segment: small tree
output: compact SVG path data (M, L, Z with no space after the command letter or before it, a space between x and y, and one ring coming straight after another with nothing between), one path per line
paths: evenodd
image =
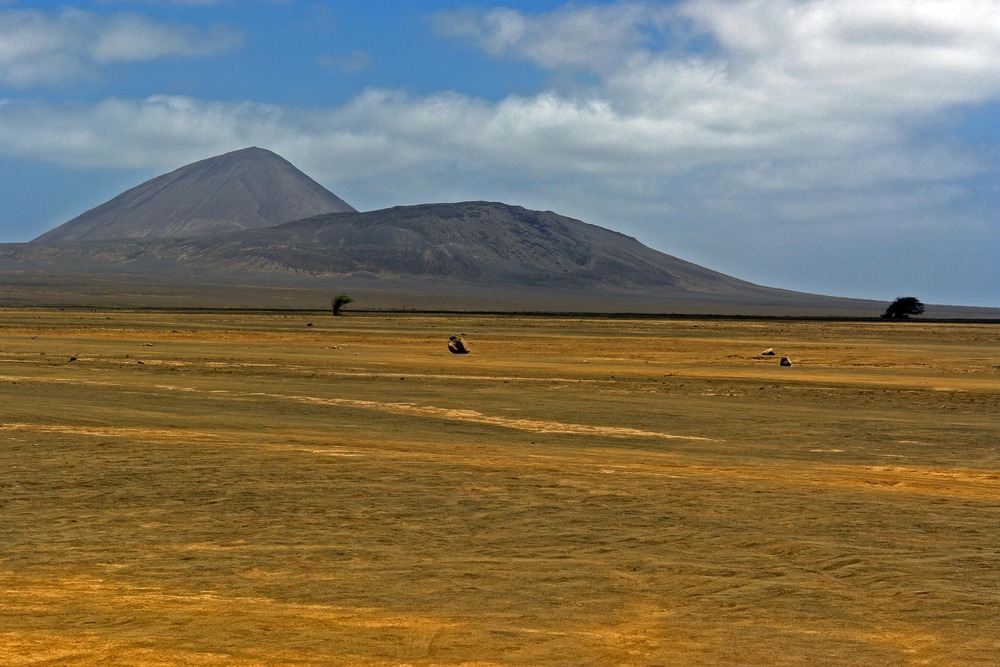
M333 315L335 316L339 315L341 310L344 305L351 303L353 299L345 294L342 294L337 296L332 299L332 307Z
M882 317L888 319L906 319L911 315L919 315L924 312L925 306L916 297L909 296L905 297L899 297L891 304L887 308Z

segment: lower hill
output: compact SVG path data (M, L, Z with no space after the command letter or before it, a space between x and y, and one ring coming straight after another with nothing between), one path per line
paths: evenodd
M183 258L188 265L261 273L294 273L321 276L368 275L384 278L438 279L492 287L529 287L585 289L624 288L657 288L719 295L758 292L761 288L651 249L631 237L550 212L535 211L488 201L398 207L366 213L327 214L270 228L147 248L155 257Z
M475 310L527 310L714 313L741 314L879 315L886 304L801 293L764 287L733 278L649 248L631 237L554 213L489 202L466 202L397 207L378 211L332 213L265 228L185 239L131 239L60 243L11 244L0 246L0 282L43 278L52 294L61 293L67 302L88 301L85 295L72 296L72 284L91 284L90 303L126 305L158 305L324 307L332 290L351 292L358 307Z

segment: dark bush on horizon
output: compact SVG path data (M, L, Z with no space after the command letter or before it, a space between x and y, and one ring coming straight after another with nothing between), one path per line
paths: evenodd
M920 300L912 296L899 297L891 304L887 308L882 317L886 319L906 319L913 315L919 315L925 312L925 306Z
M350 303L354 300L346 294L342 294L333 298L331 304L334 317L335 316L339 315L343 306Z

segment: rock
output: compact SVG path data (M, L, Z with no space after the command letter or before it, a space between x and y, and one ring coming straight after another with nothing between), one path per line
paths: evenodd
M761 353L762 356L775 356L776 354L773 348L768 348Z
M448 344L448 350L454 354L467 354L471 351L469 347L462 337L458 336L450 336Z
M783 366L792 366L792 362L790 360L787 356L782 356L780 361L780 365Z

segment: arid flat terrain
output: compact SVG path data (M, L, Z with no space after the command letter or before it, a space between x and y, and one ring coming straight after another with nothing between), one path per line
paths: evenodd
M1000 658L1000 325L768 320L681 320L366 314L6 309L0 320L0 665L996 665ZM450 356L446 339L463 333L473 353Z

